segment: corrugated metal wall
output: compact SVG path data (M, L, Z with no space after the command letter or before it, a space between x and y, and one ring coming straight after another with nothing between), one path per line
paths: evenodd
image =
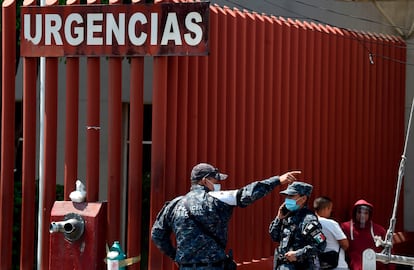
M393 204L398 168L404 140L405 62L406 44L398 38L368 33L359 33L328 26L213 6L210 15L210 55L206 57L156 57L154 65L152 177L151 208L152 222L165 201L188 191L190 186L189 176L192 166L199 162L211 162L230 175L224 188L238 188L250 182L294 169L303 170L302 179L315 185L313 196L328 195L335 201L334 214L340 221L347 220L353 204L357 199L364 198L376 205L375 220L387 227ZM236 210L231 222L229 248L234 248L237 262L249 262L273 255L273 245L267 232L270 223L281 200L278 187L271 195L245 209ZM150 254L150 269L173 269L173 263L151 245Z
M326 26L267 16L214 6L210 14L210 55L206 57L156 57L154 63L152 173L151 214L152 222L165 201L188 191L190 185L189 176L192 165L202 161L213 163L230 176L224 188L236 188L253 181L294 169L303 170L303 179L315 185L314 195L329 195L335 200L335 216L340 220L347 220L352 204L361 197L374 203L376 220L386 226L390 215L399 162L404 138L405 43L396 37L353 32ZM0 269L11 268L14 150L15 33L16 3L12 0L3 1L2 34L3 45L2 74L2 94L0 206L1 221L0 226ZM36 118L37 58L24 58L23 142L22 193L21 269L32 269L34 262L35 192L36 144L35 127ZM129 164L127 252L130 257L140 254L140 205L142 150L143 58L132 58L131 63L130 95L131 99ZM267 233L268 226L281 200L276 189L270 196L245 209L236 210L231 222L229 247L234 248L237 262L251 262L272 256L273 246ZM120 178L119 128L120 76L119 59L111 57L109 66L115 76L108 78L111 102L108 106L110 127L114 129L107 147L111 156L108 166L109 183L108 214L112 222L119 221L107 236L109 243L118 237L121 220L118 209L121 195L118 189ZM88 201L96 201L98 192L99 142L100 109L99 59L91 57L87 59L88 116L87 121L87 173ZM46 77L46 135L49 144L44 145L46 186L42 200L44 207L43 223L47 224L53 202L56 168L57 59L48 57L45 63L49 71ZM77 173L77 143L76 134L79 91L79 62L77 58L67 58L67 69L66 116L65 199L73 188ZM150 249L149 268L167 270L175 266L152 245ZM41 268L48 269L48 233L45 225L42 239ZM35 1L26 1L25 5L34 5ZM139 269L138 265L129 268Z

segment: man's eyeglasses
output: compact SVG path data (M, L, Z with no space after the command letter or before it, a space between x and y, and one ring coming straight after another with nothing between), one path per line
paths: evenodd
M216 179L219 180L220 180L220 176L218 168L215 168L214 170L208 173L204 176L203 175L202 180L203 178L207 178L211 177Z

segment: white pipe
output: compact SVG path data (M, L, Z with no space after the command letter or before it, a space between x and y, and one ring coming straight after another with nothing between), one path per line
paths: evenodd
M38 216L38 234L37 257L37 269L41 269L42 250L43 240L42 242L43 214L43 200L44 178L43 166L44 164L44 149L43 145L44 139L44 127L45 105L45 57L40 57L40 70L39 74L40 86L39 122L39 162L38 167L39 173L39 177ZM41 0L41 6L46 6L46 0Z

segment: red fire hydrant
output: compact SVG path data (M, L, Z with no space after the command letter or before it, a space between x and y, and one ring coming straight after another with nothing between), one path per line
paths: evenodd
M88 202L77 203L70 201L56 201L52 209L51 214L50 232L49 269L70 270L77 269L81 270L86 269L105 269L106 267L103 259L106 257L106 204L105 202L98 202L94 203Z

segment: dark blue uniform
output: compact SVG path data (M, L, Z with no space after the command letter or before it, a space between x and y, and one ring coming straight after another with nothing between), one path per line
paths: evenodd
M279 242L279 246L275 249L274 260L274 269L283 270L309 270L316 269L314 265L314 260L318 253L323 251L326 246L326 239L322 232L322 228L316 215L312 211L305 207L291 213L287 218L283 219L275 218L270 225L269 232L273 241ZM289 262L284 257L285 253L289 251L296 251L297 262Z
M180 269L222 269L222 263L226 255L223 247L227 242L228 224L235 206L242 207L246 207L267 194L280 184L279 177L273 177L265 180L254 182L238 190L224 191L209 191L204 186L198 185L193 185L189 193L182 197L176 198L170 202L166 203L159 213L153 226L151 236L153 241L160 250L180 265ZM189 217L187 210L184 204L185 200L193 216L209 230L212 234L216 235L222 244L222 246L209 236L204 233L202 229ZM177 245L178 246L174 247L170 238L171 233L175 234Z

